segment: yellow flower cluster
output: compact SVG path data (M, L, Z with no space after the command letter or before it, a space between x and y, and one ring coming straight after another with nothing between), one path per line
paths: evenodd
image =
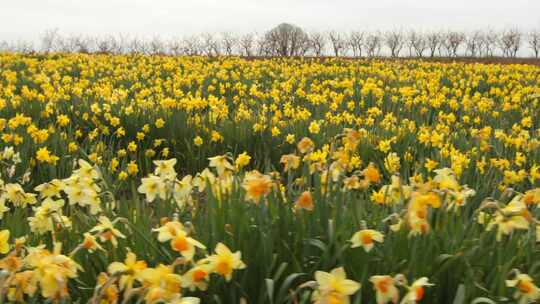
M493 65L415 61L345 60L208 58L135 55L77 54L25 55L0 52L0 301L120 303L143 302L152 303L246 302L269 301L277 303L356 303L372 299L378 303L416 303L423 299L445 300L454 291L472 302L476 296L505 302L511 297L524 303L540 300L537 266L540 235L540 67L524 65ZM358 291L369 283L374 289ZM486 260L473 260L480 255Z

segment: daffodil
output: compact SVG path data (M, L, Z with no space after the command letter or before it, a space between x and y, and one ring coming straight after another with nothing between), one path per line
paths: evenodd
M209 263L214 273L216 273L224 277L228 281L230 281L232 277L233 271L237 269L244 269L246 266L241 259L241 252L237 251L233 253L227 246L222 243L218 243L215 249L215 253L202 261Z
M402 298L401 304L414 304L420 301L424 297L425 291L424 287L431 286L435 285L430 283L427 277L423 277L414 281L411 286L406 286L408 290L407 294Z
M104 250L100 244L98 243L96 237L89 233L84 233L84 239L82 243L82 247L89 251L89 252L93 252L97 250Z
M126 255L126 257L123 263L119 262L114 262L109 265L107 269L108 273L112 275L120 274L119 285L121 290L128 290L132 289L134 282L138 279L141 272L142 271L147 268L146 262L141 260L137 260L136 254L130 251Z
M186 175L180 180L176 180L174 184L173 197L177 204L181 208L187 203L191 203L192 198L191 197L191 193L193 189L194 185L193 184L193 180L191 175Z
M183 275L182 286L183 288L187 288L193 291L197 289L203 291L207 290L208 286L208 282L210 278L210 274L212 273L212 264L207 264L201 263L203 264L198 264L189 270Z
M170 240L170 245L173 250L178 252L185 258L189 261L192 260L195 253L195 248L205 249L206 248L203 244L192 238L188 236L184 230L178 230L176 236Z
M40 192L40 197L52 197L59 196L61 192L65 185L62 181L57 179L54 179L49 182L41 184L35 187L34 190Z
M515 288L516 290L514 294L514 299L518 300L518 304L522 304L531 303L540 300L540 288L534 284L533 279L529 275L520 273L518 273L515 279L510 280L506 280L506 286Z
M459 186L458 182L454 173L451 169L447 168L441 168L443 169L433 170L436 174L435 178L432 180L438 185L436 186L440 189L446 189L455 191L459 191Z
M154 268L146 268L140 271L138 279L141 281L147 290L144 298L147 303L169 302L179 296L180 296L181 288L182 276L174 273L172 267L160 264Z
M6 206L6 200L4 196L0 196L0 220L3 219L4 213L8 212L11 209Z
M273 183L270 176L262 174L256 170L247 173L246 174L242 183L242 186L246 192L246 199L255 203L259 203L261 199L269 193L271 189Z
M362 172L363 175L365 179L371 183L378 183L381 181L381 177L380 173L377 168L373 164L369 164Z
M200 136L196 136L193 141L196 147L197 146L202 146L203 142L203 140Z
M159 228L153 229L154 232L158 232L158 241L161 242L166 242L172 239L173 239L180 234L180 232L184 231L185 229L183 224L177 221L170 221L168 222L167 222Z
M35 194L31 193L26 193L20 184L13 183L9 183L4 186L4 194L6 199L10 201L16 206L24 207L29 204L33 205L37 202Z
M217 171L219 176L222 176L227 170L234 171L234 167L230 164L228 157L225 155L220 155L222 156L217 156L209 158L210 162L209 166L212 167L216 168Z
M283 155L280 160L280 163L284 165L284 171L288 171L292 169L296 169L299 167L300 163L300 157L297 156L293 154L289 154L287 155Z
M174 167L178 161L174 157L173 159L165 160L156 160L155 159L154 164L156 167L154 173L162 178L167 178L165 179L173 180L175 179L177 174L174 168Z
M364 229L355 233L352 237L350 241L352 244L350 248L363 247L366 252L372 251L375 242L382 243L384 240L384 235L380 232L375 230L369 229Z
M360 288L360 284L352 280L346 278L346 274L344 269L342 267L333 269L331 272L317 271L315 273L315 278L318 285L317 289L312 296L313 303L319 304L334 303L342 303L347 304L350 302L349 297L357 292Z
M499 210L498 210L496 214L487 224L486 230L490 232L493 228L497 228L497 233L496 237L498 241L502 241L502 236L511 234L515 230L528 230L530 225L530 214L525 203L523 201L523 195L517 195L505 206Z
M8 230L4 230L0 231L0 254L6 254L9 250L9 243L10 231Z
M376 275L370 277L369 280L373 285L374 289L376 293L376 298L377 304L385 304L389 302L393 303L397 303L399 298L399 291L395 285L394 278L390 276L386 275Z
M127 238L124 234L114 227L114 222L111 222L110 219L105 216L100 216L98 220L98 224L89 231L97 233L99 237L102 242L106 241L110 241L113 247L117 247L118 243L117 238Z
M158 196L161 200L165 200L167 197L167 188L166 184L161 177L153 175L148 176L150 177L142 178L141 181L141 185L137 189L139 193L146 195L146 200L149 202L153 202Z
M42 202L40 206L34 208L34 215L28 218L29 224L32 232L40 234L57 230L58 227L67 228L71 228L71 219L63 215L62 208L64 205L64 200L60 199L55 200L47 196Z
M111 278L105 272L101 272L97 277L96 284L97 282L96 288L102 288L100 291L100 303L106 304L107 303L116 303L119 299L119 293L118 288L115 283L111 284L110 282Z
M297 147L300 152L300 153L304 154L311 151L314 147L314 143L313 142L310 138L304 137L298 142Z
M73 174L76 175L80 176L82 178L91 179L95 179L93 180L100 178L100 175L98 171L91 165L86 161L82 159L79 159L78 162L79 167L78 169L73 171Z
M235 166L238 171L247 165L248 165L251 159L251 157L246 153L248 152L244 152L237 156L237 157L235 161Z
M312 211L314 207L313 200L311 193L308 191L304 191L298 198L295 202L295 207L298 209L302 209L310 211Z
M30 249L28 255L25 260L29 269L33 270L33 274L35 279L39 284L41 288L41 294L44 298L51 299L62 299L68 297L68 280L77 277L80 266L71 259L60 252L61 246L56 243L53 253L43 248L36 248Z

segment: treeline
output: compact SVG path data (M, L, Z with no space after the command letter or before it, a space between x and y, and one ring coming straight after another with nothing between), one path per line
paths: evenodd
M57 30L48 30L42 35L40 43L36 45L28 42L20 41L14 43L0 42L0 51L6 51L28 53L39 52L137 54L149 54L183 56L182 55L266 57L275 56L306 56L321 57L325 56L362 57L506 57L540 57L540 29L525 31L514 28L504 30L444 31L395 30L383 31L349 31L307 32L295 25L283 23L265 33L235 34L231 32L197 34L174 39L164 39L158 36L147 39L126 35L87 36L83 35L63 35Z

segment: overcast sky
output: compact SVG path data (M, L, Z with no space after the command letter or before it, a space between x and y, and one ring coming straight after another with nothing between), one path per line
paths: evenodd
M239 32L264 31L281 22L290 22L310 30L393 29L391 28L442 29L450 28L463 30L481 28L491 28L498 29L510 26L517 26L524 29L540 26L540 0L355 0L139 0L0 0L0 40L37 40L46 29L58 28L64 34L79 33L96 35L120 33L148 37L156 35L164 37L173 37L202 32L217 32L228 31Z

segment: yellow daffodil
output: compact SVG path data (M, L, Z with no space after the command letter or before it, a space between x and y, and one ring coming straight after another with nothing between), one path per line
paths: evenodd
M319 304L332 303L342 303L346 304L349 303L349 297L355 293L360 289L360 284L352 280L346 278L346 274L344 269L342 267L333 269L331 272L317 271L315 273L315 278L318 285L317 289L312 296L313 303Z
M113 247L117 247L118 243L117 238L127 238L124 234L114 227L114 222L112 222L105 216L100 216L98 224L89 231L92 232L98 233L99 237L102 242L106 241L110 241L112 243Z
M141 185L137 189L138 192L146 195L146 200L149 202L153 202L158 196L161 200L165 200L167 197L167 188L166 184L161 177L153 175L148 176L150 177L142 178L141 181Z
M427 277L423 277L416 280L409 286L407 286L408 291L406 295L402 298L401 304L414 304L419 302L424 297L425 291L424 287L429 286L434 286L429 281Z
M235 166L238 171L247 165L248 165L251 159L251 157L246 153L248 152L244 152L237 156L237 157L235 161Z
M307 211L312 211L314 207L313 200L311 193L308 191L304 191L298 198L295 202L295 208L300 209L309 210Z
M10 235L10 231L8 230L4 230L0 231L0 254L6 254L9 250L9 243L8 243Z
M518 303L522 304L534 302L540 299L540 288L534 284L533 279L529 275L518 273L515 279L511 280L506 280L506 286L511 287L516 289L514 295L514 299L518 300Z
M389 302L394 303L398 303L399 295L399 291L395 285L394 278L390 276L386 275L376 275L370 277L369 280L373 285L374 289L376 293L376 298L377 304L385 304Z
M213 272L218 274L224 277L228 281L230 281L232 277L233 271L237 269L243 269L247 266L241 261L241 252L237 251L233 253L227 246L221 243L217 243L215 250L215 253L204 260L206 262L210 264Z
M228 157L224 155L220 155L222 156L217 156L209 158L210 162L209 166L212 167L216 168L218 175L222 176L227 170L234 171L234 167L230 164Z
M246 174L242 183L242 186L246 192L246 200L252 201L255 203L259 203L262 197L266 196L271 190L272 184L273 184L270 176L261 174L259 171L256 170L246 173Z
M384 235L380 232L375 230L369 229L364 229L354 233L350 241L352 243L351 248L354 248L362 246L366 252L371 251L374 246L374 242L382 243L384 240Z
M142 271L147 268L146 262L141 260L137 260L136 254L131 251L127 253L124 263L118 262L114 262L109 265L107 269L110 275L120 274L119 284L120 290L128 290L132 289L134 282L138 279L141 272Z

